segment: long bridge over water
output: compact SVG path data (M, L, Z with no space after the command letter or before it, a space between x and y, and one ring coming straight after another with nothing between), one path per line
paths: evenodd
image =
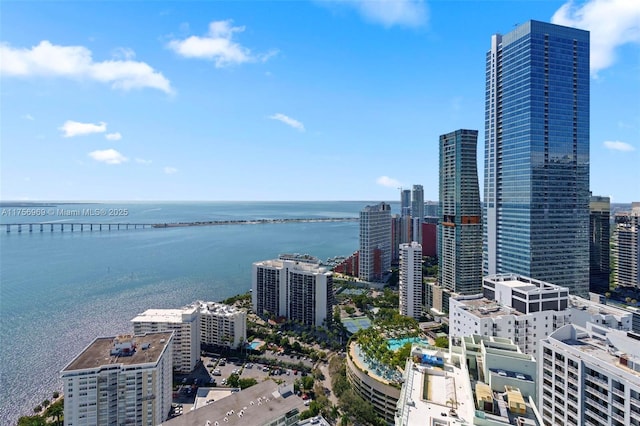
M183 227L225 225L241 225L264 224L295 223L348 222L355 222L360 219L351 217L349 218L291 218L269 219L226 220L164 223L108 223L56 222L18 223L8 223L0 224L0 229L4 228L7 233L15 232L19 233L48 232L86 232L144 229L153 228L159 229Z

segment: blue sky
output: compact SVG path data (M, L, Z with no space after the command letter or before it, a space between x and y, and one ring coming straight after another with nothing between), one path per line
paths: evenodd
M479 162L484 144L484 62L492 33L507 33L516 25L532 18L591 30L591 188L594 194L611 196L613 202L640 201L640 3L635 0L595 0L571 3L552 1L352 1L100 2L2 2L0 42L0 200L397 200L400 187L424 184L425 199L438 200L438 136L460 128L479 129Z

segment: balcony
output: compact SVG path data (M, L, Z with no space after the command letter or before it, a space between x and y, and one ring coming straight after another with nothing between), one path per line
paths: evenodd
M611 388L611 389L613 393L614 394L623 398L625 398L625 394L624 391L614 387Z

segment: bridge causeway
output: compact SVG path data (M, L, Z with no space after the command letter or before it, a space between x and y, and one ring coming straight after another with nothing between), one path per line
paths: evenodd
M0 226L5 228L6 233L16 232L20 233L24 232L54 232L54 230L61 232L88 231L102 231L121 230L138 229L153 228L155 224L123 223L58 223L45 222L41 223L13 223L1 224Z

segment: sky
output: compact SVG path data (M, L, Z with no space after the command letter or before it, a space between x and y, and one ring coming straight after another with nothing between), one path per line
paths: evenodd
M479 130L478 159L480 180L483 174L485 57L493 33L509 33L517 24L533 19L591 30L590 186L594 195L612 196L612 202L640 201L640 3L636 0L537 1L339 1L291 1L206 1L188 2L126 1L101 2L83 1L3 1L0 23L0 200L177 200L398 200L399 189L422 183L426 200L438 200L438 136L462 128Z

